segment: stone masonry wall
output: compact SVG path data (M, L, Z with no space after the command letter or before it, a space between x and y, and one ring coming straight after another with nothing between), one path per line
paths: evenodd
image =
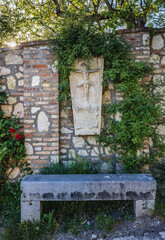
M21 122L24 129L25 137L25 144L27 151L27 156L26 158L34 171L45 165L49 165L49 161L58 161L59 155L59 102L57 101L58 91L58 74L56 70L53 66L55 60L54 58L54 54L50 52L45 41L40 41L21 45L13 49L6 48L1 50L0 57L0 77L1 84L6 90L8 96L7 100L7 104L1 107L8 116L15 115L21 119Z
M54 63L56 63L54 55L47 46L47 42L43 41L39 41L20 45L13 49L1 49L0 54L0 85L5 87L8 95L7 103L1 107L9 117L12 113L20 118L23 125L26 141L27 156L26 158L31 164L34 171L36 171L42 166L47 165L51 162L58 162L59 158L64 161L80 156L82 158L88 159L95 163L101 161L104 165L104 160L111 159L109 149L97 145L94 136L85 136L83 137L74 135L74 127L72 121L72 113L70 109L66 112L63 111L57 100L58 92L58 74ZM132 44L132 48L137 60L149 61L155 63L155 71L151 77L156 81L159 78L165 79L165 29L158 29L153 32L149 29L137 29L117 31L117 35L123 35L128 42ZM113 86L109 85L108 90L103 95L103 102L107 100L114 101L121 98L120 94L114 91ZM160 133L165 136L165 128L160 127ZM120 119L120 115L116 114L116 119Z

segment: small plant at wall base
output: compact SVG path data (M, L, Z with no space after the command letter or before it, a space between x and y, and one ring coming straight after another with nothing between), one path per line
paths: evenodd
M125 170L129 173L134 173L139 172L144 165L154 163L162 157L165 151L165 145L159 133L158 127L165 124L163 117L164 115L162 95L159 91L163 83L152 80L141 80L152 74L153 66L148 63L142 61L136 62L134 57L131 53L131 48L125 40L121 38L116 38L114 35L105 33L101 34L96 29L88 27L85 28L81 25L73 25L68 28L64 28L51 43L58 57L58 67L60 79L59 90L59 101L62 102L65 108L71 107L69 80L70 71L74 71L74 63L76 58L85 58L90 68L90 58L100 56L104 58L105 67L103 77L104 91L108 88L109 84L112 84L116 90L123 98L119 101L105 104L103 113L104 113L105 126L100 135L96 136L97 142L101 143L108 148L112 155L115 155L116 161L123 163ZM116 121L115 117L118 113L121 116L119 121Z
M20 127L19 121L17 118L13 117L8 117L4 115L4 113L0 106L0 185L5 182L8 178L8 177L15 167L19 167L21 170L27 172L25 173L30 173L31 171L29 167L29 165L25 160L24 162L25 152L26 150L24 144L24 137L23 133L20 133L19 130L21 126ZM0 92L0 105L5 102L6 98L6 96L5 92L1 91Z

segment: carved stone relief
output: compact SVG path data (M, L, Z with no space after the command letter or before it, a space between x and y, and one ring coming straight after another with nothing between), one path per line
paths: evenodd
M88 70L87 64L84 59L77 59L75 62L75 71L70 73L70 86L71 90L72 104L74 121L75 135L92 135L99 134L101 129L101 118L102 96L102 78L103 72L104 62L103 58L97 57L92 57L89 69Z

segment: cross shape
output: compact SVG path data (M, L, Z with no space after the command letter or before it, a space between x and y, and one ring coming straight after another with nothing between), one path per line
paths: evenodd
M84 94L85 100L87 103L88 99L89 91L89 86L94 84L91 82L93 81L89 80L89 73L92 73L97 72L101 69L89 69L85 68L87 69L83 70L76 69L75 72L80 73L82 73L84 77L81 81L77 86L78 87L82 87L83 85L84 89Z

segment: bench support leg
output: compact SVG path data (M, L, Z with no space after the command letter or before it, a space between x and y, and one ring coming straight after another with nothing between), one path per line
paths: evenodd
M134 200L134 209L135 215L136 217L140 217L148 215L152 215L151 214L154 209L155 204L155 200Z
M38 201L21 201L21 222L29 220L31 221L33 220L37 221L38 220L39 222L40 218L40 217L42 213L42 204L43 206L42 202Z

